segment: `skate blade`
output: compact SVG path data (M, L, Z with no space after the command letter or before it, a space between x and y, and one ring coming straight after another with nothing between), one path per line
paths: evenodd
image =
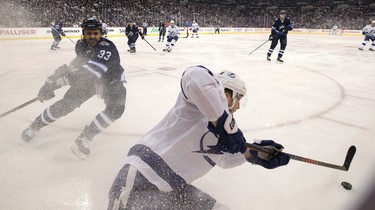
M72 151L79 159L84 160L87 158L87 155L82 153L79 149L77 145L73 145L71 148Z

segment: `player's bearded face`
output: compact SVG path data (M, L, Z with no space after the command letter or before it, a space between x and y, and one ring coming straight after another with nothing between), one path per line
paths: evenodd
M89 30L85 29L84 32L84 37L85 41L89 44L88 45L92 47L97 45L97 44L100 40L102 38L102 34L100 29L93 29Z
M280 14L280 19L283 20L285 19L286 15L284 14Z

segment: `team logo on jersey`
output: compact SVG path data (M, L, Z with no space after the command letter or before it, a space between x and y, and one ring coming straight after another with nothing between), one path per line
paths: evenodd
M228 73L228 75L229 77L234 78L236 77L235 73L232 72Z
M102 41L98 44L101 46L108 46L111 44L105 41Z

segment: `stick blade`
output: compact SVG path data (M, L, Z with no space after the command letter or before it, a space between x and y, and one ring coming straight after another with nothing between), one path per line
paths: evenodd
M356 148L353 144L349 149L347 153L343 167L344 167L346 171L348 171L351 163L353 159L356 152Z

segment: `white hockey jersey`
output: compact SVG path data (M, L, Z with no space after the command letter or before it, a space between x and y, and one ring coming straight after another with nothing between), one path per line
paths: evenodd
M364 27L363 30L364 33L375 36L375 27L370 26L372 25L368 25Z
M202 66L194 66L186 70L181 79L181 91L174 106L161 121L144 136L130 149L127 157L125 163L133 165L145 177L162 191L169 191L176 189L185 184L189 184L207 173L216 165L223 168L231 168L242 164L246 162L244 155L240 153L232 154L228 153L220 154L197 153L193 151L207 150L209 145L216 145L218 140L212 133L208 131L207 126L209 121L216 121L225 111L229 113L227 100L225 96L223 87L216 75L206 68Z
M199 27L198 23L192 23L192 29L194 30L198 30L199 28Z
M178 26L171 27L173 26L169 26L167 29L167 36L178 37L179 37L180 33L178 28L176 27Z

